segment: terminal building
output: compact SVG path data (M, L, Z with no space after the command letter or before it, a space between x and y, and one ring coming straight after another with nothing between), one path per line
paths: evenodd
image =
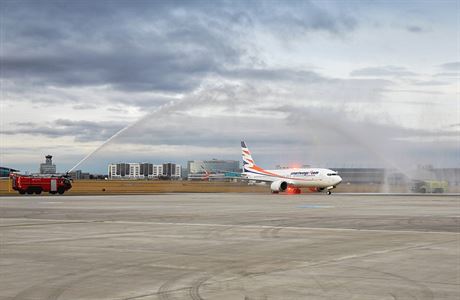
M343 179L342 184L371 184L408 185L412 185L414 181L443 181L447 182L449 186L460 186L460 168L434 168L430 166L420 166L413 170L408 170L405 174L401 170L380 168L330 168L337 172Z
M363 184L381 184L385 183L387 174L386 170L383 168L332 168L332 170L337 171L343 180L342 183Z
M69 172L68 175L69 175L71 179L76 180L80 180L93 179L94 177L95 176L87 172L82 172L82 170L74 170L76 171Z
M452 186L460 186L460 168L435 168L430 165L419 165L413 175L413 178L417 180L426 180L430 181L433 180L442 181L446 181Z
M108 165L108 179L181 179L182 173L181 166L177 164L171 163L166 163L158 165L155 165L151 163L113 163Z
M47 155L46 157L45 155L46 160L45 163L40 164L40 174L56 174L56 165L52 163L52 157L51 155Z
M187 178L189 180L204 180L207 178L211 178L215 179L220 178L224 178L225 173L237 173L241 172L240 165L239 161L233 160L223 160L214 159L210 160L196 160L188 161L187 166L188 173ZM212 177L208 177L211 173Z

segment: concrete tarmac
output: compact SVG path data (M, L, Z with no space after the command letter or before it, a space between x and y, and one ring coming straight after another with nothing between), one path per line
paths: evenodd
M344 299L460 299L460 198L455 196L349 195L333 194L281 195L259 194L163 194L159 195L113 196L29 196L0 198L0 299L140 299Z

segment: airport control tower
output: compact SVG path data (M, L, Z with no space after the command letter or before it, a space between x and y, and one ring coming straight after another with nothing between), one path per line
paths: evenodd
M56 172L56 164L55 166L52 162L52 157L51 155L47 155L46 157L45 155L46 160L45 163L40 164L40 174L55 174Z

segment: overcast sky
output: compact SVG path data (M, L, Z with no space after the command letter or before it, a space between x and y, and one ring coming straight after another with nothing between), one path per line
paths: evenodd
M186 160L219 158L240 160L240 140L245 139L257 163L263 166L308 164L327 167L362 166L408 167L420 164L432 164L439 167L460 167L460 101L459 97L460 47L460 1L147 1L4 1L0 1L1 150L0 165L36 172L45 155L52 154L59 171L65 171L125 126L132 126L81 165L82 170L104 173L108 163L122 161L159 163L170 161L185 164Z

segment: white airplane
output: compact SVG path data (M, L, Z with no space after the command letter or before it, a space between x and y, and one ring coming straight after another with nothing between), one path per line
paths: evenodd
M270 188L273 194L286 191L297 194L300 193L300 188L304 187L308 188L312 191L321 192L327 192L330 196L331 190L337 187L337 185L341 183L342 179L337 173L338 172L329 169L315 168L296 168L277 170L266 170L256 165L244 141L241 142L243 163L243 177L251 183L271 183Z

